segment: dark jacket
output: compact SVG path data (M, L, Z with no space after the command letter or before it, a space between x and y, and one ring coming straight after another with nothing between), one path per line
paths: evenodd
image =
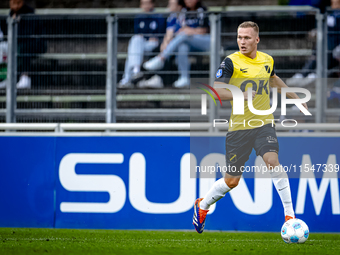
M35 16L28 16L26 17L21 17L18 24L18 50L19 54L38 54L46 52L46 42L42 38L32 37L32 35L37 36L38 32L39 26L41 26L44 24ZM34 14L34 9L26 4L24 4L21 9L16 12L16 17L23 15L30 14ZM9 15L13 16L14 13L11 9Z
M21 9L20 8L16 14L18 16L22 15L23 14L34 14L34 9L26 4L25 2ZM11 10L10 11L9 15L12 16L13 16L14 12L15 11Z

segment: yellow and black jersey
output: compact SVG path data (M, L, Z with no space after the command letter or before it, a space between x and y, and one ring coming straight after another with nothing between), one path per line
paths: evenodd
M269 95L270 93L269 78L274 75L274 62L271 56L258 50L256 56L254 59L247 57L240 52L236 52L226 57L221 64L217 72L215 81L224 83L236 86L244 92L251 88L256 91L256 95L253 101L254 108L258 110L266 110L270 109L270 99ZM247 100L244 103L244 115L231 115L229 123L229 131L252 129L261 126L262 123L267 124L272 123L273 118L274 118L272 114L266 115L255 115L249 110ZM231 101L232 107L233 105L233 101Z

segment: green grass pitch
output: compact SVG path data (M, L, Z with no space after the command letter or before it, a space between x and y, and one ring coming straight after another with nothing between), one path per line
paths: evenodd
M207 231L202 234L198 234L194 231L140 231L118 230L84 230L62 229L36 229L14 228L0 228L0 255L15 254L15 255L26 254L71 254L80 255L89 254L93 255L116 254L155 254L159 255L166 254L212 254L216 255L221 254L293 254L340 254L340 234L323 234L311 233L309 238L305 244L285 244L281 238L280 233L240 232L213 232Z

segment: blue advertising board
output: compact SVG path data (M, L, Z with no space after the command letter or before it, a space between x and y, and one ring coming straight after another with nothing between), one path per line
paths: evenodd
M216 174L214 178L192 178L192 164L201 165L206 161L216 165L224 165L224 137L207 137L191 140L189 136L109 136L105 137L69 136L14 137L2 136L0 140L3 145L0 149L1 160L0 201L2 208L0 212L0 227L98 228L113 229L193 229L192 223L193 203L196 198L204 195L216 178L220 178L221 174ZM304 219L312 232L340 232L339 172L335 169L323 174L322 165L338 165L340 137L279 137L280 150L279 155L281 164L292 169L289 173L294 207L298 218ZM284 219L283 206L270 178L248 178L250 174L245 173L239 185L211 208L206 224L207 230L279 231ZM260 159L253 153L245 166L259 165ZM301 167L315 169L308 172L301 172ZM321 168L317 171L319 164Z
M1 160L0 199L1 208L0 213L0 226L5 227L9 227L13 226L20 227L25 227L29 226L36 227L52 227L54 223L55 200L54 202L55 178L55 144L56 138L48 137L0 137L1 144L0 153Z

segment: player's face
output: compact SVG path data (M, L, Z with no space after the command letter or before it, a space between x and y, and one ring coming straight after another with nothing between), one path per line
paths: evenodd
M154 5L152 1L153 0L141 0L140 3L140 8L143 9L144 12L151 12L154 7Z
M259 43L259 39L258 35L254 30L253 28L239 28L238 31L237 44L238 42L239 49L241 53L247 56L251 56L255 54L254 58L256 56L257 44Z

